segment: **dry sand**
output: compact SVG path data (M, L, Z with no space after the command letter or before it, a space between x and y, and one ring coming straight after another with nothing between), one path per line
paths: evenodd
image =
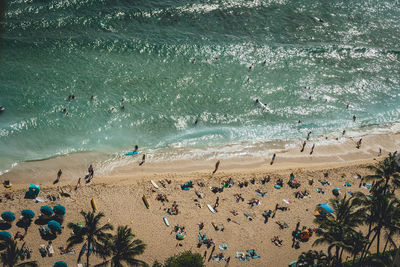
M228 244L228 249L224 254L231 257L230 266L286 266L291 261L296 260L299 254L310 249L315 237L306 243L302 243L300 249L291 248L291 233L299 220L302 226L313 227L314 209L317 204L322 203L333 197L331 192L334 187L341 187L343 194L349 191L368 191L358 187L360 181L354 178L355 174L365 175L369 173L365 166L376 162L377 152L381 146L383 155L399 148L400 134L387 134L385 135L363 137L362 149L356 149L353 141L349 140L341 145L332 145L316 148L313 155L309 155L309 147L302 153L296 148L277 155L275 163L270 165L270 155L265 158L246 158L223 160L216 174L211 176L215 161L199 162L169 162L159 163L146 162L142 167L138 167L137 163L114 169L110 175L95 178L93 182L74 190L77 180L66 171L57 185L51 185L59 167L56 163L61 160L66 164L68 157L43 162L22 164L19 168L2 176L2 180L9 179L15 184L11 189L1 189L1 212L9 210L19 215L22 209L31 208L38 214L41 204L23 197L29 182L33 180L41 186L40 197L58 193L61 189L71 195L54 202L44 203L51 206L62 203L67 209L64 224L82 221L79 211L91 211L90 200L94 198L100 211L106 215L102 223L111 222L114 226L127 225L132 228L137 237L147 243L147 248L141 259L151 264L156 260L162 261L174 254L187 250L203 254L207 249L207 260L211 250L204 246L197 248L198 223L204 222L205 226L201 232L214 240L217 246L214 253L220 252L218 245L224 243ZM32 224L24 241L33 251L33 259L37 260L40 266L50 266L59 259L65 261L71 266L76 266L77 255L60 255L57 247L66 245L66 241L71 232L66 226L63 232L52 242L56 252L53 258L41 258L38 249L40 244L47 244L40 237L37 225ZM300 190L308 190L311 194L311 198L295 199L294 194L297 190L288 187L287 182L292 171L301 185ZM262 257L246 262L240 262L235 257L237 251L243 251L254 248ZM278 211L276 217L265 223L261 214L266 210L275 208L276 203L289 207L289 211ZM236 185L219 193L211 193L210 186L220 186L222 181L232 177ZM171 228L176 225L184 225L188 236L182 241L177 241ZM164 209L171 206L173 201L177 202L180 212L177 216L167 215ZM316 181L328 170L330 186L322 186ZM212 213L206 208L207 203L213 205L218 196L220 200L217 214ZM196 185L188 191L180 190L180 184L193 179ZM283 247L276 247L271 242L271 238L278 234L283 241ZM256 183L239 189L238 182L251 179L256 177ZM156 200L157 192L168 195L169 202L163 204ZM36 179L34 172L50 165L54 167L47 172L41 172L41 177ZM278 178L283 178L285 185L279 190L272 188ZM246 202L253 198L261 200L260 206L250 207ZM144 194L148 197L151 209L146 209L141 199ZM286 222L290 227L281 231L276 221ZM211 223L224 225L225 231L215 231ZM246 201L236 203L234 193L240 193ZM163 188L157 181L171 179L172 183ZM156 181L160 187L154 193L149 179ZM263 189L268 195L260 198L256 193L255 189ZM9 231L13 234L24 229L16 227L15 221ZM262 186L260 179L269 175L272 180ZM211 260L206 266L220 266L226 264ZM195 190L205 194L205 199L198 199L195 194ZM5 193L11 193L15 200L7 200L3 197ZM168 227L162 221L165 214L172 226ZM244 212L251 213L254 219L250 221L244 216ZM325 195L315 192L318 187L325 189ZM91 263L100 262L99 258L92 256ZM232 222L227 222L227 218L240 222L240 226ZM349 188L342 187L346 181L353 185ZM282 199L289 199L293 202L287 206ZM199 187L196 182L205 182L206 187ZM76 171L85 173L87 165ZM237 210L238 216L231 215L230 210ZM315 179L312 187L308 183L308 179ZM195 198L203 208L196 207ZM76 247L78 254L81 247Z

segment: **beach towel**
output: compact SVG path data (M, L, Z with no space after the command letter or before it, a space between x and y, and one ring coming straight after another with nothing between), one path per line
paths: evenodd
M241 261L248 261L250 260L246 254L242 252L236 252L236 257Z
M345 184L343 186L347 187L351 187L351 184L349 182L345 182Z
M251 257L253 259L260 258L259 254L253 249L249 250L247 250L247 252Z
M218 246L220 250L227 250L228 248L227 244L225 243L223 244L221 244Z
M291 204L293 202L290 200L283 199L283 202L287 204Z
M282 187L278 185L274 185L275 190L276 189L280 189Z

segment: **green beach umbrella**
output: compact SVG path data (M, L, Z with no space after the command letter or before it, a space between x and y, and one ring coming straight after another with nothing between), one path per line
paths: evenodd
M59 261L57 262L52 266L55 267L68 267L68 265L63 261Z
M53 209L53 210L55 214L64 216L66 212L66 210L64 206L60 205L56 205Z
M48 226L50 229L51 230L54 232L61 232L61 226L57 221L53 220L52 220L48 222Z
M21 211L21 215L30 219L34 218L35 217L35 213L30 209L26 209Z
M15 218L15 214L9 211L5 212L4 211L1 215L2 219L8 222L10 222L14 221L16 217Z
M53 211L51 207L47 206L43 206L40 208L40 212L45 215L50 216L53 214Z
M12 237L10 233L6 231L0 231L0 240L11 240Z

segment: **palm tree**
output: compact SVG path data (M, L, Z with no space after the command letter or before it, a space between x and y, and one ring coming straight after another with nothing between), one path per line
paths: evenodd
M130 266L148 266L148 264L142 261L134 258L143 253L146 246L143 241L138 239L134 239L135 237L131 230L128 226L119 226L116 235L114 235L109 239L107 241L101 254L102 254L103 258L112 257L104 262L104 263L96 265L97 267L104 266L108 266L109 264L113 267L123 267L122 262L126 263Z
M395 188L400 187L400 167L398 163L398 157L396 153L393 154L389 153L388 157L374 166L374 165L367 166L367 168L375 172L375 174L366 176L366 180L375 180L378 186L383 186L386 190L390 181L394 189Z
M26 266L37 267L38 265L36 261L25 262L18 264L19 261L22 260L22 249L25 245L25 243L23 244L21 248L18 248L17 242L13 240L9 240L11 241L8 241L4 250L0 255L1 256L0 260L3 264L4 267L11 267Z
M78 258L78 263L86 247L87 248L86 257L87 262L87 266L89 266L89 257L93 251L94 255L95 253L103 251L103 244L106 243L107 239L111 237L111 234L105 232L113 229L113 226L108 223L100 227L100 219L105 215L101 212L95 215L95 212L87 212L82 211L81 214L84 218L85 222L84 227L73 223L68 223L68 228L73 230L71 237L67 239L68 247L69 248L77 244L85 243L82 247L81 252Z
M317 233L317 235L322 236L314 241L313 246L326 243L328 245L328 254L332 256L332 249L335 249L335 254L333 258L335 264L341 262L343 251L346 251L352 253L359 253L359 251L354 249L354 238L358 233L353 229L363 223L364 213L364 209L360 206L362 202L359 198L353 197L347 198L347 194L343 198L339 199L336 198L329 201L334 211L334 215L321 219L316 219L315 223L321 228L325 230L321 233Z
M313 266L326 267L330 266L330 258L322 251L310 250L306 252L303 252L299 257L297 263L297 265L302 266Z

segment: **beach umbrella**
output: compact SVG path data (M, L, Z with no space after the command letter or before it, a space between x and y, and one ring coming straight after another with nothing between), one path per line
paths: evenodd
M58 215L63 215L61 216L65 215L66 211L64 206L60 205L56 205L53 209L54 213Z
M333 195L338 196L340 193L340 188L334 188L332 191Z
M57 262L52 266L55 267L68 267L68 265L63 261L59 261Z
M334 211L330 205L326 202L326 203L321 204L317 205L322 208L324 210L329 213L334 213Z
M61 226L57 221L53 220L52 220L48 222L48 226L50 229L51 230L54 232L61 232Z
M50 216L53 214L53 211L51 207L47 206L43 206L40 208L40 212L45 215Z
M21 211L21 215L30 219L33 219L31 218L35 217L35 213L30 209L26 209Z
M10 233L6 231L0 231L0 240L10 240L12 237Z
M1 218L6 221L9 222L10 222L14 221L16 217L15 218L15 214L9 211L5 212L4 211L1 215Z

